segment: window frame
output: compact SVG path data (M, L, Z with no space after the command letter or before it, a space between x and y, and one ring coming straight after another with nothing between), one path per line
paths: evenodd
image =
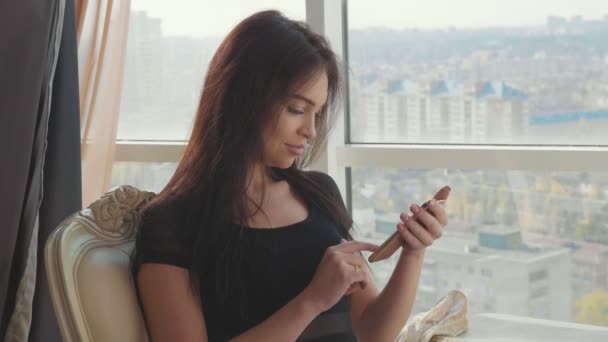
M348 83L348 47L347 0L306 0L306 21L314 31L325 36L338 56L343 62L344 88L342 105L338 109L338 121L328 137L328 141L318 160L313 163L309 169L321 171L329 174L336 182L352 215L351 174L352 168L365 167L382 169L389 168L418 169L461 169L484 170L560 172L608 172L608 146L532 145L481 145L459 144L398 144L354 143L350 141L350 97ZM115 147L115 162L149 162L156 163L169 162L178 163L186 147L186 141L151 141L117 140ZM476 271L484 275L484 270Z

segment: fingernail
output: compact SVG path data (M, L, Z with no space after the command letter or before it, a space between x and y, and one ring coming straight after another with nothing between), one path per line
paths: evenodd
M402 214L402 220L404 221L408 221L410 219L408 215L404 214Z
M436 205L436 201L433 199L432 199L429 204L430 207L434 207Z
M418 213L420 209L419 209L418 205L414 204L413 203L410 207L410 209L414 214Z

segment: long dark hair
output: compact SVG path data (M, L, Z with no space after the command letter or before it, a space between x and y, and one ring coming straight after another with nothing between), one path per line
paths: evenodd
M262 160L263 144L262 129L274 123L291 93L324 71L328 79L328 101L316 122L317 136L311 141L309 151L287 169L271 168L270 173L274 180L286 180L300 196L315 204L337 224L343 237L351 239L349 232L352 222L339 197L330 195L307 173L301 170L314 160L326 143L327 133L335 121L335 108L341 92L340 66L327 41L322 36L311 31L305 23L291 20L276 11L263 11L246 18L235 27L222 42L208 67L192 132L187 146L175 173L166 186L143 210L165 206L178 200L187 219L185 225L180 227L186 235L192 237L192 262L190 266L191 275L208 272L210 263L219 260L232 260L239 257L240 238L223 239L226 225L238 222L243 228L251 214L246 201L247 177L254 164ZM232 276L227 263L218 279L218 289L227 289ZM208 255L209 250L218 250L219 240L223 249L220 255Z

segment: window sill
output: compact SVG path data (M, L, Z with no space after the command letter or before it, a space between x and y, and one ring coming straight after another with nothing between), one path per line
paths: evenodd
M526 342L530 341L539 342L570 342L575 341L598 342L604 342L608 340L608 327L603 327L574 323L540 319L504 314L484 313L486 314L477 314L469 316L469 329L463 334L454 338L443 338L438 340L442 342L466 342L470 341L479 342Z

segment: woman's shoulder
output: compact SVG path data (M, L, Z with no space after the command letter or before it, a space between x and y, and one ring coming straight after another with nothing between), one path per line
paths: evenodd
M328 191L331 195L336 196L340 196L340 192L338 187L334 179L329 175L325 173L320 171L316 171L312 170L313 171L304 171L303 173L308 179L314 183L321 189L325 191Z
M303 174L310 180L319 186L326 187L335 188L333 187L337 188L336 182L334 180L331 176L323 172L314 170L309 170L311 171L304 171Z
M143 208L140 213L140 224L144 225L148 225L154 223L165 223L174 221L180 217L181 208L183 208L183 206L175 200L171 200L155 201L153 200L150 204Z
M167 238L182 238L182 235L185 234L184 229L187 225L185 221L188 215L190 204L182 200L170 199L157 202L153 201L140 212L138 223L139 233L145 236Z
M140 263L149 262L171 264L186 268L189 263L189 238L183 221L184 213L183 205L176 201L168 201L164 202L153 202L142 210L139 217L136 245L136 249L138 256L136 259Z

